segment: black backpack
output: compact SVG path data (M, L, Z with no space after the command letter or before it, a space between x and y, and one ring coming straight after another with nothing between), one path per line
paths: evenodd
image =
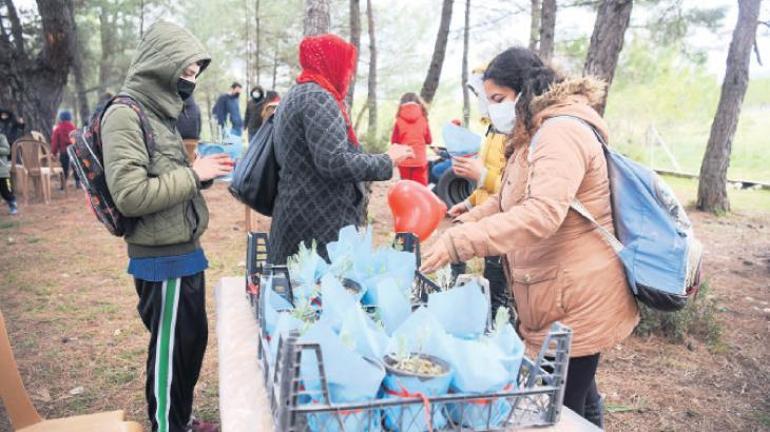
M102 118L107 109L114 104L126 105L135 111L139 117L148 155L152 155L156 146L149 121L140 104L131 97L124 95L118 95L99 108L90 118L88 125L76 132L76 142L67 149L71 163L86 193L90 206L98 220L103 223L110 233L120 237L131 233L136 224L136 218L130 218L123 215L119 212L108 189L103 163L103 144L101 138L101 124Z
M270 116L262 125L250 142L247 150L235 166L229 190L235 198L261 214L267 216L272 216L275 200L278 192L279 166L275 157L273 136L274 130L273 120L275 116Z

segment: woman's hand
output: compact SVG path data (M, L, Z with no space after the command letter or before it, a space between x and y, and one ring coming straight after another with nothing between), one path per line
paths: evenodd
M435 243L424 252L422 258L422 263L420 271L424 273L431 273L445 266L450 262L451 258L443 243L440 240Z
M451 217L455 218L465 213L469 210L467 205L465 201L464 201L455 205L448 211L448 215Z
M485 168L483 163L479 158L459 157L452 158L452 167L454 172L459 176L478 182Z
M197 175L200 181L203 182L222 176L229 174L233 169L233 162L227 154L217 154L207 157L197 157L192 164L192 169Z
M404 160L414 156L414 153L410 146L399 144L395 144L395 143L391 145L386 154L390 157L394 165L398 164Z

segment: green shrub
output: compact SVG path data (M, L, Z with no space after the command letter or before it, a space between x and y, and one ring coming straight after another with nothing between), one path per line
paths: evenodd
M641 321L634 333L640 336L646 336L652 334L656 334L664 337L671 342L676 343L684 342L687 336L691 336L712 346L719 346L722 329L717 317L718 310L717 301L710 293L710 288L708 282L704 282L701 286L700 291L696 297L691 299L683 310L675 312L662 312L654 310L640 303Z

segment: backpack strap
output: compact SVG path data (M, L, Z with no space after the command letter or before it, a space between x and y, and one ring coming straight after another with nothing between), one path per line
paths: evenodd
M615 236L599 223L578 198L574 198L569 207L594 225L603 238L612 248L618 254L624 249L623 245ZM551 121L560 119L577 121L583 126L589 129L603 147L606 152L607 148L607 144L604 138L592 125L581 118L569 115L561 115L547 119L544 124ZM539 134L539 130L532 139L530 146L530 156L534 149Z
M115 96L105 108L103 112L106 113L108 107L114 104L118 104L127 106L135 112L139 118L144 141L147 149L148 155L151 159L153 153L155 152L156 144L149 119L140 103L130 96L123 94Z

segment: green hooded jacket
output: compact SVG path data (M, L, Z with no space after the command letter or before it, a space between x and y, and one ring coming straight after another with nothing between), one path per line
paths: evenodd
M103 116L101 134L107 185L118 209L125 216L138 218L137 227L124 238L128 244L128 255L133 258L183 255L200 249L199 239L208 224L208 210L200 191L202 184L187 161L181 137L176 128L176 121L184 104L177 92L177 82L184 69L192 63L200 62L202 71L211 59L204 47L188 30L172 24L160 22L150 27L140 42L120 93L130 96L139 102L148 116L156 143L155 151L149 156L143 139L139 117L131 108L123 105L112 105Z

